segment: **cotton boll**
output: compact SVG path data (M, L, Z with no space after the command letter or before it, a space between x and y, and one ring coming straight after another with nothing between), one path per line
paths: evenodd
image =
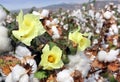
M116 60L117 58L118 53L119 55L119 50L110 50L110 51L106 57L106 61L108 62L112 62Z
M7 15L4 9L0 6L0 24L3 23L3 22L5 19Z
M57 28L55 27L57 26L52 26L53 36L52 37L53 39L57 39L61 37L60 36Z
M25 47L21 46L17 46L16 51L15 49L15 53L18 57L31 56L31 54L30 50Z
M29 76L26 74L22 76L21 77L19 81L20 82L29 82Z
M99 19L101 14L98 12L95 14L95 18L98 19Z
M105 61L107 53L105 52L107 51L99 51L98 53L98 57L97 55L99 61L102 61L100 62Z
M100 29L96 29L95 33L96 32L98 35L100 33Z
M68 24L66 24L62 27L66 30L68 30Z
M59 22L60 21L56 18L52 20L52 24L54 25L57 25Z
M113 14L109 11L107 11L103 14L106 19L110 19L111 18Z
M10 74L6 77L5 82L14 82L12 77L12 73L8 73Z
M8 35L8 29L6 27L2 26L0 26L0 37L6 37L7 39Z
M13 78L13 81L19 81L19 79L20 79L22 75L26 74L26 72L25 68L21 67L23 66L17 65L15 66L14 66L11 73Z
M117 46L118 44L117 39L113 39L113 45Z
M9 50L11 49L10 40L9 38L4 37L0 37L0 52L10 51Z
M33 59L28 59L27 62L31 67L32 65L32 73L35 73L37 70L37 65L35 60Z
M57 82L74 82L72 77L70 76L71 72L72 71L66 69L62 71L57 74L57 79L56 77Z
M91 16L93 20L94 18L94 10L89 10L89 14L88 12L89 16Z
M83 52L77 52L77 54L72 56L71 54L69 57L70 61L68 65L68 68L71 68L73 70L79 70L82 74L83 77L86 77L88 73L88 72L90 69L90 61L85 55Z
M110 28L111 28L112 31L116 34L118 34L118 28L116 24L112 24Z
M41 15L44 19L44 17L48 17L49 13L49 10L43 9L41 13Z
M46 20L46 25L49 27L51 24L50 20Z
M36 11L33 11L32 14L39 16L40 16L40 13Z

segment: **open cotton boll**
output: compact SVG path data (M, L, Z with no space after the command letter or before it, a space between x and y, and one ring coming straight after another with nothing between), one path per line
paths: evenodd
M36 11L33 11L32 14L39 16L40 16L40 13Z
M12 73L8 73L10 74L6 77L5 82L13 82Z
M28 74L26 74L22 76L21 77L19 81L20 82L29 82L29 78Z
M4 37L0 37L0 52L10 51L9 50L11 49L10 40L9 38Z
M27 62L31 67L32 65L32 73L35 73L37 70L37 65L35 60L33 59L28 59Z
M17 65L12 68L12 72L11 73L13 78L13 82L16 81L14 82L19 81L19 79L20 79L22 75L26 74L26 69L19 65Z
M49 13L49 10L43 9L41 13L41 15L44 19L44 17L48 17Z
M31 53L29 49L25 47L21 46L17 46L16 51L15 49L15 53L18 57L31 56Z
M107 11L103 14L104 18L109 19L111 18L113 14L109 11Z
M50 20L46 20L46 25L49 27L51 24Z
M118 34L118 28L116 24L112 24L110 28L111 28L112 31L116 34Z
M113 45L117 46L118 44L118 43L117 39L113 39Z
M4 9L0 6L0 24L3 23L3 22L5 19L7 15Z
M106 57L106 61L108 62L112 62L116 60L117 58L118 53L119 55L119 49L115 50L110 50L110 51Z
M7 39L8 35L8 29L5 27L0 25L0 37L6 37Z
M60 21L56 18L52 20L52 24L54 25L57 25L59 22Z
M90 69L90 60L85 56L83 52L77 52L77 54L72 56L71 54L69 57L70 61L68 65L68 68L71 68L73 70L79 70L82 74L83 77L86 77L88 73L88 72Z
M52 36L53 39L57 39L61 37L60 36L57 28L55 27L57 26L52 26L53 35Z
M63 27L63 29L68 30L68 24L65 24Z
M57 79L56 77L57 82L74 82L73 78L69 75L71 75L71 71L66 69L64 70L60 71L62 72L57 73Z
M106 53L107 55L106 51L102 51L102 50L98 52L98 57L97 55L98 60L102 62L105 61L106 57Z

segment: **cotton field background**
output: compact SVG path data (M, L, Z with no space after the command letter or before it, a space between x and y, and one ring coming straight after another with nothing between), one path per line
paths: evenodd
M11 13L4 7L0 5L0 82L120 82L120 4L109 3L102 8L96 9L94 2L86 5L84 4L80 9L70 10L64 10L60 9L57 11L53 11L46 9L35 10L33 9L29 12L25 13L21 10L17 13Z

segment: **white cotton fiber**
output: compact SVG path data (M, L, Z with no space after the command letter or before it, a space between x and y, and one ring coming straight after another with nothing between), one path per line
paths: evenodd
M14 67L13 68L11 74L12 74L13 80L13 81L17 82L15 81L19 81L19 79L20 79L22 75L26 74L26 72L25 68L21 67L23 66L17 65Z
M49 13L49 10L43 9L41 13L41 15L44 19L44 17L48 17Z
M0 37L0 52L10 51L9 50L11 49L10 40L9 38L4 37Z
M15 53L18 57L31 56L31 54L30 50L25 47L21 46L18 46L15 51Z
M0 37L6 37L7 39L8 35L8 29L5 27L0 25Z
M29 78L28 74L23 75L20 79L19 82L29 82Z
M9 75L6 77L5 82L13 82L12 75L10 72Z
M106 58L106 54L108 54L104 51L99 51L98 54L98 60L102 62L103 60L104 62Z
M33 59L28 59L27 62L31 67L32 65L32 73L35 73L37 70L37 65L35 60Z
M4 21L7 15L3 8L0 6L0 24Z
M107 11L103 14L106 19L110 19L111 18L113 14L109 11Z
M62 71L57 74L57 79L56 77L57 81L58 82L74 82L72 77L70 75L71 72L69 72L71 71L66 69Z

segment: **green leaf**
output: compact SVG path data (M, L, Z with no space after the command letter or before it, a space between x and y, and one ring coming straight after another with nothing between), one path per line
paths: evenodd
M34 75L34 77L39 78L37 79L42 79L47 78L47 73L44 71L38 71L40 72L36 72Z
M110 78L109 76L109 81L112 82L117 82L117 80L113 77L115 76L111 76Z
M56 44L54 42L50 42L48 43L50 48L51 50L53 46L54 47Z

